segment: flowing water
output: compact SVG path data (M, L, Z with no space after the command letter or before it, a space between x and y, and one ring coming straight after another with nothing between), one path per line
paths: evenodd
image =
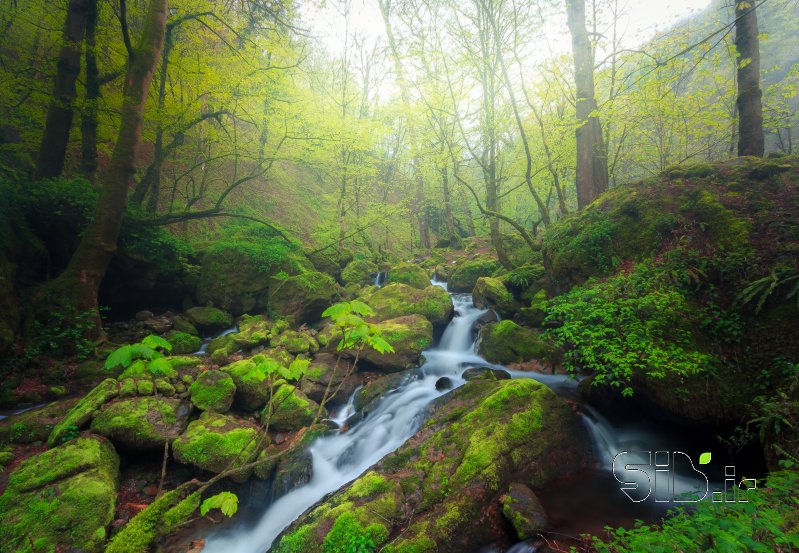
M238 327L239 326L235 325L230 328L224 330L216 334L209 337L204 338L200 348L197 352L192 353L191 355L208 355L207 348L208 344L215 338L227 336L227 335L238 332Z
M437 347L424 353L425 363L395 390L385 395L366 417L352 425L347 431L319 438L308 448L313 460L313 472L309 483L290 492L272 503L254 526L232 525L207 537L204 553L265 553L286 527L321 499L355 479L385 456L398 448L416 432L422 423L426 405L449 390L436 391L436 381L443 376L448 377L455 388L465 383L461 376L465 369L478 366L504 368L488 363L475 353L474 326L487 311L473 307L471 294L452 294L455 316L445 330ZM543 491L542 499L558 529L577 532L591 530L591 525L572 528L566 521L577 507L589 508L580 516L596 518L599 531L604 524L651 517L674 504L657 502L634 503L619 490L622 481L643 487L647 484L640 477L646 473L617 469L618 482L610 469L614 457L622 451L687 451L684 444L679 445L658 427L639 421L613 425L589 406L579 405L597 463L578 478L556 484L553 489ZM675 465L672 478L663 479L653 488L656 496L664 496L667 482L676 493L704 487L705 482L700 475L688 469L683 462L679 471ZM577 401L576 381L564 375L551 375L509 370L513 378L535 378L565 397ZM331 420L341 425L354 413L352 397ZM446 288L445 282L431 281L435 285ZM522 543L514 551L524 551ZM626 464L637 460L624 458ZM696 459L691 449L689 457Z

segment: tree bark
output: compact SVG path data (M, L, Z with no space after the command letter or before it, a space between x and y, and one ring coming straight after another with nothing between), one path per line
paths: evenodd
M753 156L762 157L764 153L764 141L762 107L762 91L760 85L760 60L757 16L754 1L746 2L736 0L735 19L736 36L735 41L738 57L737 61L738 91L736 103L739 115L738 156Z
M442 181L442 193L444 201L444 217L447 230L450 247L455 248L460 247L460 238L455 229L451 196L449 184L449 175L447 165L440 166L440 172Z
M98 166L97 137L97 131L98 127L97 118L98 101L100 96L100 86L96 52L96 29L98 18L98 0L89 0L87 10L85 36L86 87L85 104L82 114L81 125L81 172L90 182L94 183Z
M575 71L577 128L576 133L577 150L576 169L576 187L578 203L578 209L582 209L608 188L607 157L599 118L594 114L597 108L594 92L594 59L592 46L589 40L585 22L585 0L566 0L568 21L572 40Z
M69 135L72 124L74 105L76 97L76 81L80 71L81 44L83 39L88 7L88 0L70 0L67 11L66 21L62 35L63 43L59 55L52 99L48 109L45 127L40 146L38 161L35 176L36 180L60 176L63 170Z
M128 191L135 168L135 163L141 137L146 100L155 68L163 46L167 12L167 0L150 0L139 45L129 52L119 132L105 177L101 193L94 212L94 217L66 269L54 284L54 288L62 293L61 301L67 301L80 310L94 312L98 331L101 331L97 299L99 288L108 266L117 249L117 240L127 202Z

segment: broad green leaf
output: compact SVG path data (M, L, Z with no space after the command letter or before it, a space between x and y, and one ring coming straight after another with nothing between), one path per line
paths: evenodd
M155 335L150 335L141 340L141 343L145 346L154 350L160 347L161 348L167 351L171 351L173 346L170 342L163 338L159 336Z
M132 347L130 345L126 345L119 348L109 355L104 364L104 369L111 369L120 366L126 368L131 364L133 351Z
M358 300L354 300L350 303L350 307L352 312L362 316L370 316L374 315L374 310L370 306L365 303Z
M341 303L335 304L327 308L322 314L323 317L328 317L334 320L334 321L343 315L347 314L351 312L351 308L349 302L343 302Z
M237 512L238 506L238 497L233 493L225 491L210 497L203 501L200 507L200 512L203 517L212 509L218 508L226 517L232 517Z
M160 353L142 344L139 343L130 345L132 357L145 359L149 360L157 358L162 356Z
M159 377L171 375L174 375L175 372L170 363L166 358L161 357L153 360L148 364L148 371L154 376Z
M710 463L712 457L711 452L705 452L700 455L699 460L699 464L701 465L705 465Z

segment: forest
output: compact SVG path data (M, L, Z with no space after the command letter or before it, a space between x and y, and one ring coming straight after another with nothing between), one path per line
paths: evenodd
M0 0L0 553L557 553L799 551L799 154L799 0Z

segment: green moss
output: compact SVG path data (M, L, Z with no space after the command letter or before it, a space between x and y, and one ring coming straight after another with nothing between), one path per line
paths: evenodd
M315 542L314 530L311 525L304 525L296 530L285 535L281 538L279 543L275 549L275 553L317 553L321 551L320 546Z
M202 364L202 359L198 357L184 356L176 356L170 357L168 359L173 369L177 370L196 367Z
M376 311L377 319L384 320L415 314L423 316L433 324L440 326L446 324L453 315L453 305L449 294L441 287L428 285L422 289L417 289L405 284L389 284L361 298Z
M150 396L154 394L155 388L152 380L144 378L146 379L136 380L137 390L137 394L143 396Z
M137 387L136 380L131 378L127 378L120 381L119 384L119 397L124 399L125 398L129 398L137 395Z
M473 291L474 306L481 308L490 308L496 310L499 315L503 317L511 316L515 311L515 305L513 296L508 290L500 279L489 277L480 277L477 281Z
M118 382L114 379L106 379L97 386L76 404L66 415L63 420L54 427L48 438L48 445L52 446L60 444L72 428L82 428L95 414L100 407L118 394Z
M73 399L55 401L49 405L14 415L0 421L0 444L5 442L12 443L32 443L38 441L46 441L56 425L64 419L67 411L78 402Z
M492 276L500 267L499 263L495 260L490 258L477 258L470 260L463 260L457 264L449 279L449 290L455 292L471 292L480 277Z
M313 354L317 352L319 348L319 344L313 337L306 333L290 330L286 330L277 337L269 341L270 345L275 348L279 347L294 355L303 354Z
M396 372L415 366L418 362L423 351L432 345L433 327L428 320L418 315L410 315L389 320L376 324L375 327L382 333L382 337L390 343L394 349L394 353L381 354L371 349L366 349L361 352L361 359L367 364L384 372Z
M313 272L308 272L278 282L270 289L269 300L269 310L276 315L293 320L297 324L312 323L320 320L322 312L328 307L334 303L339 296L339 286L332 277L323 273Z
M374 280L375 275L379 272L377 265L370 261L366 260L356 260L349 263L341 272L341 279L344 284L356 284L360 285L367 284L371 284Z
M230 314L217 308L208 306L202 307L193 307L187 310L184 315L199 329L206 331L222 330L231 327L233 323L233 319Z
M202 340L197 336L188 333L172 330L164 337L173 345L172 354L186 354L195 352L199 350L202 344Z
M359 498L370 497L387 491L393 487L384 477L372 471L370 471L358 479L350 488L348 492L349 494Z
M120 379L128 378L141 379L148 379L152 377L152 373L149 371L147 362L142 360L136 360L120 375ZM177 377L177 372L170 362L170 368L166 368L161 372L162 376L169 378L173 378Z
M386 278L386 283L401 283L406 284L414 288L421 289L427 288L430 284L430 278L426 271L418 265L410 263L404 263L392 267L387 273Z
M131 519L122 529L119 533L114 536L108 544L105 553L149 553L153 545L165 534L164 530L169 531L173 529L164 524L164 517L173 507L181 503L181 496L179 492L173 490L164 494Z
M349 553L355 551L366 553L376 551L378 547L384 543L388 536L389 532L383 524L375 523L363 526L352 513L345 513L338 517L323 541L323 553Z
M235 362L221 369L230 375L234 382L236 389L234 402L241 408L248 411L253 411L262 407L267 402L269 391L266 385L267 375L263 370L258 368L258 364L266 360L265 356L259 354L251 358Z
M130 399L119 400L104 407L94 419L91 426L91 430L108 437L115 443L130 449L163 448L164 441L176 438L186 427L191 408L187 402L176 399L148 397L139 397Z
M175 395L175 387L166 379L160 378L155 380L155 388L159 395L170 397Z
M263 421L269 420L269 429L284 432L297 430L312 423L319 409L319 405L308 397L300 390L289 384L283 384L276 389L270 406L265 407L261 415Z
M192 403L199 409L204 410L209 410L221 413L228 411L232 404L236 391L236 387L232 378L226 372L210 370L202 372L190 387L189 390Z
M496 323L490 323L482 327L478 336L477 347L479 353L488 361L493 363L506 364L533 359L554 364L559 362L560 354L556 347L533 330L521 327L509 319Z

